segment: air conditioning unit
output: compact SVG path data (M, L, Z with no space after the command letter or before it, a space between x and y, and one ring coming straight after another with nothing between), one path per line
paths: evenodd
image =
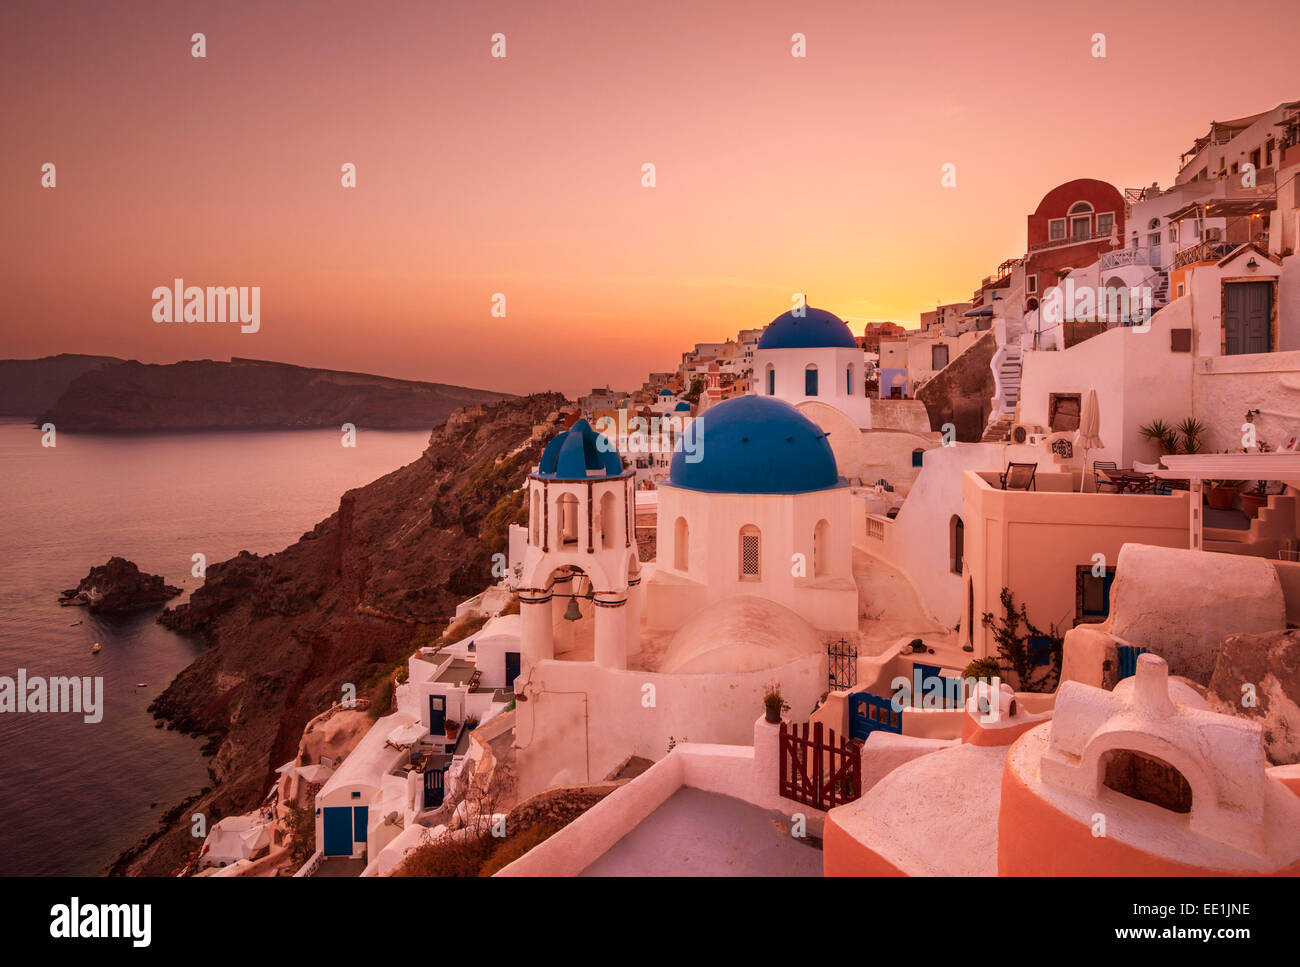
M1013 424L1010 434L1010 438L1013 443L1020 444L1035 444L1045 439L1048 434L1045 428L1039 425L1021 424Z

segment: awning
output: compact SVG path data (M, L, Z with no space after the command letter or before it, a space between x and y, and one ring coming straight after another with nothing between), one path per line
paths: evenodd
M1276 207L1276 199L1271 197L1259 197L1257 198L1230 198L1190 203L1168 215L1166 220L1173 222L1199 215L1203 207L1205 218L1228 218L1241 217L1273 211Z
M968 310L962 314L966 317L989 316L993 315L994 310L992 306L990 305Z

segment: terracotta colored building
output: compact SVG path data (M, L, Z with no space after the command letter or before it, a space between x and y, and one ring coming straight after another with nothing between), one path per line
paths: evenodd
M883 322L870 322L865 325L863 336L859 342L862 349L867 352L878 353L881 337L902 336L907 332L904 327L894 322L885 321Z
M1077 179L1058 186L1047 193L1027 220L1026 311L1037 308L1041 292L1058 282L1057 271L1091 265L1103 254L1124 243L1125 208L1122 193L1109 183L1093 179Z

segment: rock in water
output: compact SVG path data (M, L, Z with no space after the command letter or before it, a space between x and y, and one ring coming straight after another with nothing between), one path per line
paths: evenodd
M159 605L182 593L180 588L166 584L161 576L142 573L136 564L120 557L112 557L106 564L92 568L76 588L65 590L60 597L60 605L85 605L92 613L123 614Z

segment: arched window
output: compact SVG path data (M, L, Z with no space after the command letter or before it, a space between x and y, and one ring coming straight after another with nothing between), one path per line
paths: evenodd
M614 495L610 490L602 496L600 508L602 541L602 546L607 549L615 547L615 541L617 534L619 519L616 508L616 501Z
M773 365L769 363L766 368L766 379L767 395L774 396L775 392L775 371Z
M1157 217L1149 220L1148 225L1148 230L1156 230L1160 228L1160 219Z
M855 395L854 390L854 365L849 365L846 369L846 382L845 389L846 395L851 396Z
M739 531L739 579L743 581L761 581L761 537L759 529L753 525L746 525Z
M964 542L964 523L959 516L953 515L950 521L950 568L953 574L963 574Z
M818 577L828 576L830 572L830 530L828 522L824 519L818 522L814 529L813 542L813 553L814 575Z
M805 374L805 396L814 397L818 395L818 367L814 364L810 364L806 367Z
M578 499L573 493L561 494L557 501L557 531L558 535L557 544L563 545L576 545L578 541Z
M685 517L677 517L674 528L674 568L680 571L689 571L689 528Z
M540 491L534 488L532 496L530 515L530 527L531 543L535 546L541 546L542 542L541 538L542 518L543 517Z
M1093 207L1087 201L1079 201L1071 206L1068 213L1072 241L1086 240L1092 236L1092 217Z

